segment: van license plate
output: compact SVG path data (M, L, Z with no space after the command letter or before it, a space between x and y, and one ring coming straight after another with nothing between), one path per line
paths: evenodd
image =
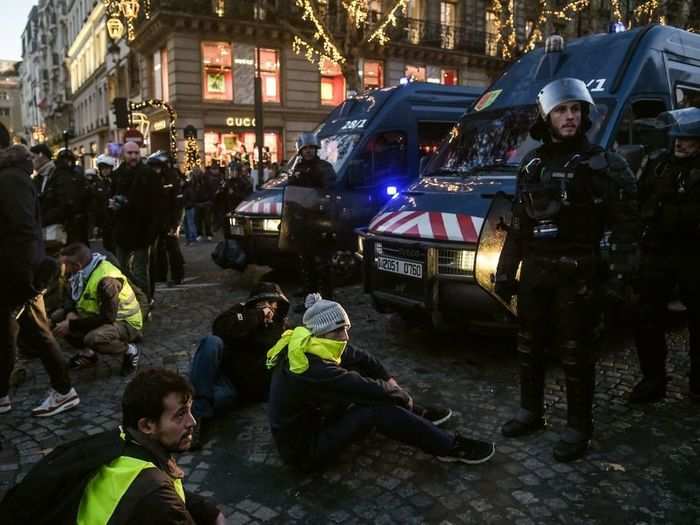
M388 257L381 256L377 258L377 267L380 271L384 271L398 274L420 279L422 276L422 272L423 268L421 264Z

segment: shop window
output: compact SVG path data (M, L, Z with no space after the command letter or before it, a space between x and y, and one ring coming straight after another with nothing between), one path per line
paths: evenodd
M424 82L427 80L427 76L426 67L424 66L406 65L405 70L405 78L411 81L417 81Z
M328 61L323 61L321 65L321 103L324 105L338 106L345 98L345 80L342 74L341 68L338 64Z
M205 144L205 158L208 166L213 160L227 164L234 160L252 165L257 162L257 154L256 137L254 131L235 131L227 132L207 131L204 136ZM264 138L263 156L267 162L280 162L282 148L281 133L273 131L265 131Z
M441 72L441 84L446 85L458 85L458 73L456 69L443 69Z
M675 92L676 104L676 108L700 107L700 87L680 86L676 86Z
M217 42L202 42L203 69L203 98L209 100L231 100L233 96L232 67L232 54L231 45L227 43Z
M486 39L485 46L486 50L486 54L490 56L497 56L497 41L495 37L499 34L499 23L497 14L491 11L485 11Z
M262 90L262 96L263 102L280 103L280 78L279 55L279 51L272 49L260 49L261 74Z
M363 84L363 88L366 89L382 88L384 84L383 71L383 64L381 61L365 60L363 64L362 76Z
M153 87L154 85L153 94L155 99L162 100L167 102L169 98L168 62L168 56L167 49L165 48L155 52L153 58Z
M456 14L456 5L451 2L441 2L440 6L441 10L441 46L446 49L453 49L455 46L455 34Z

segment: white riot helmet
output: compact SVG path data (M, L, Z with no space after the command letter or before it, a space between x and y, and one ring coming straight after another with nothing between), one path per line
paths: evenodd
M578 102L589 105L585 110L586 114L595 104L589 91L585 83L581 80L573 78L563 78L548 83L539 93L537 97L537 105L542 119L546 121L548 116L554 108L561 104L569 102Z
M315 133L309 132L303 132L296 141L297 151L299 154L304 147L312 147L316 149L320 149L320 144L317 137Z
M97 157L96 162L97 167L106 166L113 168L115 167L115 159L110 156L103 154L102 154Z

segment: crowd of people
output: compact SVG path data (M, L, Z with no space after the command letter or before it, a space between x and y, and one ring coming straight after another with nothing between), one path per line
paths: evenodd
M700 109L690 108L666 113L672 150L654 153L636 178L623 158L588 142L589 114L593 101L583 81L563 78L544 87L538 99L539 118L529 133L542 144L524 158L519 172L511 222L502 226L508 233L495 278L496 293L505 301L518 297L521 408L500 430L507 439L535 433L545 427L544 386L547 347L558 350L566 376L567 425L553 451L554 460L567 463L584 457L592 437L596 355L600 345L600 296L637 299L640 305L635 339L643 377L630 394L630 403L656 402L666 394L664 310L676 292L686 305L690 338L689 398L700 401L700 279L693 270L700 261ZM108 441L109 454L82 470L68 514L81 523L223 523L224 517L212 503L183 491L182 474L171 454L200 448L209 438L212 419L243 402L266 402L271 435L285 464L303 471L322 469L336 461L343 450L374 431L435 456L440 461L479 465L495 456L495 443L448 432L439 427L453 416L449 408L422 406L379 359L350 345L351 318L341 304L316 292L306 294L299 326L289 322L290 300L278 284L260 281L246 300L228 308L214 319L211 334L204 334L192 358L189 380L166 370L139 371L125 388L120 431L88 438L80 444L89 448ZM76 176L64 156L53 161L48 148L12 146L0 127L0 260L6 279L2 284L3 347L0 356L0 414L12 409L8 388L17 337L23 334L48 371L51 384L50 396L32 412L36 417L56 414L80 404L67 370L94 365L99 354L122 355L124 375L138 368L140 338L153 296L151 250L158 245L171 268L182 266L177 230L184 210L188 241L211 236L219 209L231 209L251 190L245 165L223 177L219 166L195 171L185 183L165 154L155 154L142 162L137 144L125 144L119 168L104 158L97 176L107 210L94 214L108 249L92 251L73 213L76 200L69 198ZM2 505L13 512L35 512L22 506L43 484L48 468L70 460L70 447L60 447L7 495ZM325 188L333 177L317 156L318 142L303 136L297 172L290 174L290 185ZM333 288L319 273L327 272L324 247L304 247L304 291ZM63 304L47 316L43 295L62 268L68 282ZM55 262L44 257L42 240L63 241ZM65 363L55 337L62 337L79 351ZM171 269L174 281L184 275Z

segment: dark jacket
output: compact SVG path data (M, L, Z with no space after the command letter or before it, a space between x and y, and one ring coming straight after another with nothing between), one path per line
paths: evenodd
M16 145L6 149L0 149L0 272L3 277L0 281L0 302L3 307L15 308L37 294L33 285L34 273L44 258L44 248L42 240L40 210L35 188L31 181L32 165L29 152L25 146Z
M77 182L77 176L70 168L54 166L44 184L44 176L38 176L34 179L39 197L42 216L42 226L57 224L67 225L72 219L73 214L79 211L80 197Z
M287 358L281 358L273 371L268 404L268 415L273 436L281 456L288 464L304 466L308 450L313 446L316 435L325 426L328 419L351 404L366 405L396 405L408 408L412 400L406 392L387 383L391 376L376 358L348 345L343 354L340 365L324 361L313 355L308 355L309 367L303 374L291 373Z
M163 204L164 200L161 182L153 170L142 162L134 168L129 167L126 163L122 163L114 173L112 196L119 195L126 197L127 203L115 212L114 235L117 245L126 250L142 249L152 244L158 235L162 222Z
M184 474L173 458L157 443L135 430L129 429L127 433L127 444L123 455L151 462L156 465L156 469L151 468L143 470L132 483L118 504L110 520L110 525L205 525L214 524L219 513L218 508L209 500L201 496L186 492L184 504L173 488L172 479L183 478Z
M643 222L643 232L642 247L645 252L652 252L667 255L685 257L689 255L700 256L700 155L685 159L676 158L673 154L667 151L660 151L651 155L648 163L639 181L639 201L641 218Z
M298 186L311 188L328 189L332 187L335 183L336 175L332 165L326 161L316 157L309 161L302 159L296 163L293 172L289 177L288 184L292 186Z
M163 198L163 220L161 228L164 233L175 229L179 225L183 209L183 196L181 182L181 176L178 170L166 166L160 174Z
M210 174L198 174L193 177L192 185L194 206L198 208L209 208L213 206L218 186Z
M213 324L213 334L222 339L225 347L222 368L244 400L251 401L264 401L268 398L270 379L270 373L266 366L266 353L280 338L284 330L289 304L287 299L277 285L262 282L258 284L247 301L235 305L218 316ZM274 322L270 325L265 325L263 312L256 308L256 302L265 299L277 301L278 309Z

